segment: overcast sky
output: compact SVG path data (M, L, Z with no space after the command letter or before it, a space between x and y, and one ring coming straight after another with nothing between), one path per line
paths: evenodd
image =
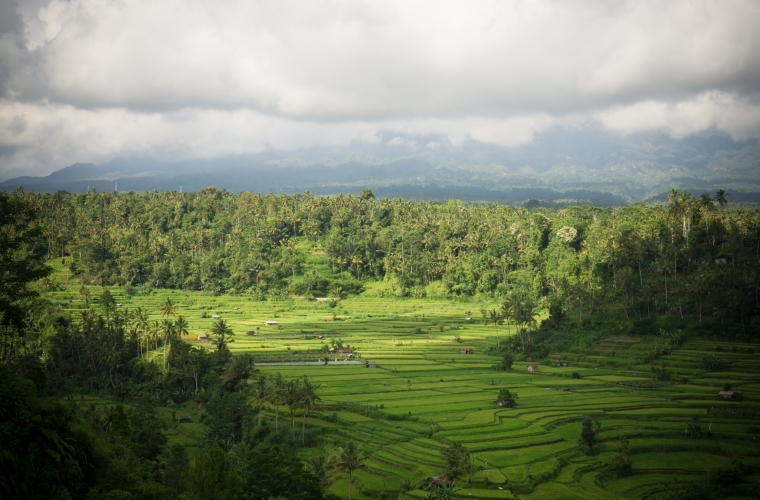
M411 134L446 134L455 145L467 139L506 145L522 144L547 127L601 126L624 133L659 129L677 138L714 128L738 138L760 137L760 5L759 1L544 1L383 1L71 0L0 0L0 179L18 175L43 175L78 161L96 163L129 154L181 159L260 151L269 147L284 149L377 140L377 131L395 131Z

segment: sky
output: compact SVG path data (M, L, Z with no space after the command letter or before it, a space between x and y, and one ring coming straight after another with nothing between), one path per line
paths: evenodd
M336 147L379 140L380 135L445 135L454 146L470 141L509 146L524 144L551 127L599 127L623 134L657 130L678 138L713 129L739 139L760 137L760 1L752 0L683 1L519 0L489 1L383 1L89 0L0 0L0 180L21 175L44 175L76 162L101 163L120 156L139 155L168 161L319 146Z

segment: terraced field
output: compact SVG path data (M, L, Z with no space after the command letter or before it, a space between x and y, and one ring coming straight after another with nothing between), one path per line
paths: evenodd
M307 424L322 429L330 451L350 438L360 442L369 455L365 470L355 473L360 498L422 498L427 477L441 473L440 449L456 440L472 452L478 469L470 484L458 479L459 496L475 498L552 498L660 498L670 481L700 478L736 459L760 469L758 438L760 387L760 370L754 344L712 342L690 339L680 348L653 361L656 366L666 362L673 381L662 384L651 383L651 365L642 363L642 357L659 339L607 336L584 352L553 353L547 360L534 360L541 366L537 374L526 373L526 362L516 362L512 373L498 372L490 367L499 360L484 353L497 340L494 328L466 318L466 309L475 315L481 304L429 299L387 299L366 295L341 301L334 309L323 302L294 299L260 302L244 296L213 296L163 291L131 298L112 290L123 307L144 307L159 317L158 307L169 295L192 327L187 342L202 343L195 336L210 329L215 314L228 321L236 333L233 353L251 352L258 360L314 361L325 358L322 349L334 339L352 347L362 361L378 362L377 370L358 365L300 365L260 366L261 372L293 377L307 375L320 386L325 412L337 411L339 425L314 417ZM633 475L609 480L603 474L604 465L618 453L622 435L630 440ZM589 456L579 450L580 420L588 414L602 421L598 454ZM728 364L727 372L704 372L700 360L707 352L721 356ZM506 410L492 403L501 387L518 393L518 407ZM704 433L713 436L695 440L685 436L685 428L694 415L700 416ZM50 293L73 312L83 304L76 291ZM744 403L720 400L716 395L726 382L744 394ZM344 477L331 485L332 492L347 497L347 483ZM747 496L750 486L737 486L733 494ZM474 354L459 354L461 347L472 347ZM757 484L760 476L752 475L745 484ZM413 489L404 492L404 481L409 481ZM277 326L264 326L268 319L277 321ZM555 366L560 358L569 366ZM583 378L571 378L574 371Z

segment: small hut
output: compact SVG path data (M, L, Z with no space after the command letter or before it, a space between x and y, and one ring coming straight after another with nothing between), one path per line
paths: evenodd
M265 323L266 326L273 326L278 324L278 322L274 320L267 320Z
M461 353L459 354L473 354L473 349L471 348L460 348L459 352Z
M531 373L535 373L538 372L539 368L539 365L537 364L529 364L527 367L527 371Z
M244 334L247 336L255 336L255 331L248 331Z
M178 423L191 423L192 420L190 415L183 415L181 416L177 416L176 419Z
M450 485L451 481L444 475L439 476L433 476L429 478L429 488L438 488L444 485Z
M365 366L367 367L365 368L378 368L378 364L375 362L367 362Z
M742 398L742 393L737 391L719 391L719 396L724 399L735 400L741 400Z
M206 340L208 339L208 335L204 333L200 334L198 334L197 337L198 340Z
M340 348L338 351L339 354L346 357L350 358L354 358L354 354L351 348Z

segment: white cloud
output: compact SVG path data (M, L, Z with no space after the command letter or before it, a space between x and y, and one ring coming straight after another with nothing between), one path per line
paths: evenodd
M188 157L253 151L270 145L283 148L374 139L378 130L393 130L406 134L446 134L455 145L467 139L510 146L530 141L534 133L555 124L582 123L595 119L618 131L665 130L678 137L714 127L741 137L759 135L760 113L755 103L760 91L760 4L754 0L634 2L532 0L486 1L377 1L359 0L250 2L246 0L70 0L27 0L18 4L24 30L0 31L0 82L4 98L0 108L0 171L48 172L73 161L96 161L131 152Z
M595 117L607 128L627 133L655 130L661 130L676 138L680 138L709 129L716 129L730 134L735 138L759 137L760 133L760 104L751 101L733 94L715 91L708 91L688 99L674 103L649 100L629 105L616 106L596 114Z

